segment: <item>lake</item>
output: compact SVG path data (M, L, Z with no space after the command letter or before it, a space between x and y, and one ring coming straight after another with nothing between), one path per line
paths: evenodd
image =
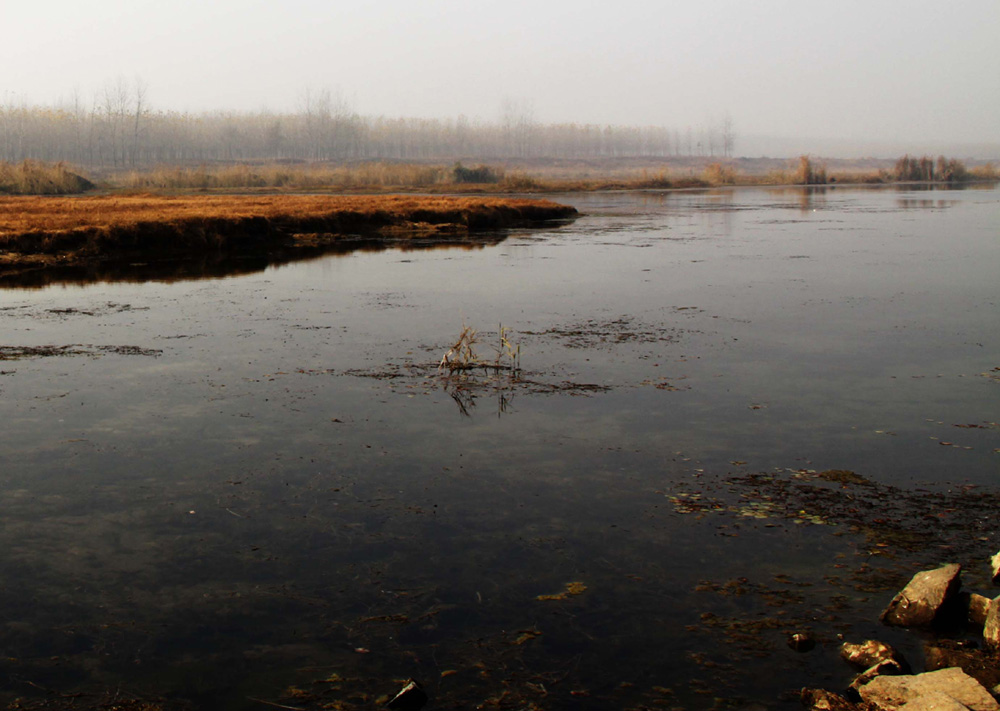
M878 626L877 614L917 569L961 561L967 588L989 590L985 559L1000 549L996 513L1000 497L1000 190L903 188L829 187L554 195L583 213L570 223L490 235L481 245L347 249L297 262L271 264L260 256L207 264L149 265L0 283L0 593L3 700L80 692L95 703L112 693L155 701L165 708L365 708L394 694L408 677L423 683L434 708L797 708L802 685L843 688L853 673L836 657L839 641L879 636L919 660L919 636ZM465 328L477 331L476 356L505 368L448 371L437 366ZM806 654L789 648L786 636L805 630L820 643Z

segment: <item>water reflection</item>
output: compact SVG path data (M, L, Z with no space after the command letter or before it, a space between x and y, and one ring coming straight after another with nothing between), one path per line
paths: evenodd
M786 648L784 633L808 628L824 639L865 634L894 584L943 555L963 562L980 559L996 509L996 399L990 355L999 352L995 231L1000 194L902 220L896 192L802 187L767 190L571 195L564 199L587 213L571 227L539 236L522 233L499 250L463 243L461 257L429 251L401 259L382 246L351 245L373 254L353 261L256 257L239 264L249 276L199 283L186 280L234 273L232 264L177 265L153 278L172 285L131 284L4 294L0 326L13 356L0 370L1 461L0 596L8 678L31 679L16 693L74 692L83 685L133 689L203 708L295 707L311 708L394 693L392 679L418 678L440 708L650 708L669 704L700 709L708 697L740 697L770 704L785 689L818 684L840 668L833 642L803 656ZM438 362L465 320L477 328L513 327L526 369L515 381L464 369L445 379ZM959 497L963 482L977 484L978 509ZM824 219L799 218L821 205ZM103 280L139 280L136 272Z
M256 252L204 254L182 259L161 260L149 262L108 262L76 266L14 269L7 272L0 271L0 289L21 290L41 289L55 285L85 285L99 283L133 283L154 282L171 283L247 275L299 262L308 262L333 257L342 257L360 253L375 253L393 250L403 252L424 252L438 250L455 250L474 251L498 244L506 239L508 233L477 233L474 239L449 241L353 239L321 247L304 247Z
M931 199L921 199L904 197L897 199L896 204L903 209L943 209L951 207L959 203L957 200Z
M827 207L830 193L836 190L835 186L814 185L816 186L784 186L767 189L767 193L775 197L793 201L798 207L799 213L804 214Z

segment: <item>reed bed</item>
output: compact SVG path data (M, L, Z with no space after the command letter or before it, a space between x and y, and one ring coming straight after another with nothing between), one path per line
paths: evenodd
M897 161L821 161L806 155L793 160L757 159L705 159L684 158L667 161L531 161L520 164L481 164L474 166L378 161L343 164L313 163L291 164L235 164L204 166L163 166L145 171L116 172L102 176L102 188L113 191L208 191L275 192L316 191L346 193L420 192L425 193L504 194L610 190L675 189L722 186L856 184L881 184L902 181L962 182L968 180L995 181L1000 175L992 164L969 167L954 159L902 158ZM96 186L63 164L47 164L27 160L20 165L0 164L0 194L69 194L83 192ZM878 167L861 167L878 162Z
M159 189L238 189L261 188L339 189L343 190L372 188L377 189L406 187L424 188L448 182L449 170L443 166L384 162L367 162L358 164L334 166L325 164L298 165L248 165L244 164L208 167L204 166L194 167L162 166L148 171L133 171L110 175L108 182L111 187L142 190Z
M0 197L0 261L11 263L36 255L48 255L66 263L112 258L122 253L179 253L279 245L291 246L338 241L350 235L398 239L407 237L460 236L470 231L532 224L576 215L575 209L549 201L500 198L425 196L340 196L262 195L258 196L121 194L87 197Z
M0 194L19 195L58 195L79 193L94 187L93 183L63 163L49 164L26 159L19 164L0 162Z

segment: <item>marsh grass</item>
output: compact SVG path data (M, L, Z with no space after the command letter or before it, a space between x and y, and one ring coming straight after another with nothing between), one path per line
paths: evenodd
M478 331L464 325L458 337L439 362L438 371L442 374L441 385L445 392L455 401L463 415L470 416L470 410L475 406L477 395L488 391L496 396L498 415L506 411L513 397L515 389L521 382L521 347L510 340L511 331L500 324L492 359L481 358L476 349L480 342Z
M350 238L388 241L437 239L474 241L471 232L519 226L531 226L547 220L569 218L577 214L574 208L545 200L484 197L381 195L352 196L311 195L117 195L78 197L0 196L0 263L46 265L84 263L121 258L127 255L191 255L236 250L327 246Z
M19 195L59 195L81 193L94 187L93 183L63 163L51 164L30 160L26 160L17 165L0 161L0 194Z
M620 190L663 190L722 186L854 184L874 184L916 180L954 183L969 180L999 180L1000 175L992 164L967 169L961 161L941 157L937 159L904 157L895 162L866 160L850 161L832 159L833 169L807 155L791 162L773 159L678 159L672 162L528 161L522 164L480 164L467 168L460 162L450 166L420 162L362 161L347 163L249 163L188 166L161 166L145 171L120 171L100 175L102 187L115 191L236 191L259 192L330 191L334 192L527 193ZM82 192L95 186L63 164L46 164L27 160L18 165L0 163L0 194L66 194Z
M495 373L506 372L515 377L520 371L520 345L512 343L509 337L511 332L501 324L498 331L498 340L495 350L494 358L490 360L483 359L478 355L476 347L480 342L477 331L467 326L463 326L458 338L444 355L439 363L438 370L450 373L478 370L489 371Z
M449 172L443 166L385 162L366 162L357 164L336 166L323 164L289 165L282 164L205 166L191 167L163 166L147 171L133 171L109 175L108 183L114 187L143 190L156 189L284 189L288 188L311 189L351 189L408 187L421 188L448 183Z
M993 181L1000 180L1000 170L992 163L987 163L987 164L969 169L969 173L973 179L987 181Z
M738 177L735 170L731 166L716 162L709 165L704 171L703 178L712 185L732 185L736 183Z

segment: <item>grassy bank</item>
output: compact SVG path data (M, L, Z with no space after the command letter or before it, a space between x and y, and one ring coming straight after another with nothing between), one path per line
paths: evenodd
M203 191L280 192L313 191L348 193L379 193L396 192L498 194L615 190L670 189L729 186L856 184L888 184L899 182L950 184L1000 180L1000 172L992 163L968 167L957 159L903 156L897 160L827 160L803 156L791 160L762 158L716 159L685 157L666 159L543 160L475 165L377 161L346 164L312 163L282 164L233 164L186 166L163 166L148 170L110 172L93 178L106 191ZM65 166L27 161L18 165L0 164L0 194L66 194L84 192L96 186Z
M39 265L85 263L137 255L169 255L256 248L310 246L341 241L351 236L386 239L430 237L460 239L475 231L538 224L548 220L570 218L577 212L571 207L543 200L463 197L266 195L262 196L173 196L141 194L67 198L37 197L0 197L0 264Z
M50 164L30 160L26 160L17 165L0 161L0 194L17 195L53 195L74 194L84 192L95 187L92 182L62 163Z
M756 159L715 160L688 158L654 161L555 161L538 160L521 164L448 165L413 163L367 162L344 165L314 164L288 165L234 165L160 168L149 171L107 175L106 186L117 189L218 190L314 190L387 192L392 191L416 191L434 193L488 193L555 192L641 189L675 189L723 186L850 184L883 184L912 181L950 183L1000 179L1000 172L991 163L968 169L957 159L904 157L897 160L830 161L804 156L792 160Z

